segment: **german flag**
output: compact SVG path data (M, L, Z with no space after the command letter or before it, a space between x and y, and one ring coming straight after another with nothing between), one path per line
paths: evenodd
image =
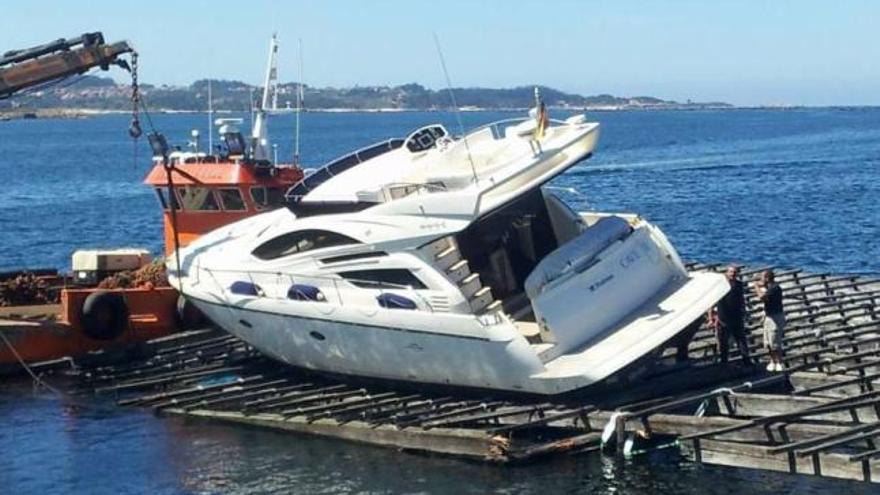
M539 140L543 138L545 134L546 129L549 123L549 119L545 104L541 101L536 119L537 119L537 125L534 134L534 139Z

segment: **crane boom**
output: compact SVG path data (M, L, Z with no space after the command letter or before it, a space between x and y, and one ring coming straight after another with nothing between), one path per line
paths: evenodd
M103 35L99 32L87 33L75 38L58 40L28 49L6 52L0 59L0 99L5 99L23 90L86 72L91 69L97 67L107 70L111 64L130 70L129 66L120 56L126 53L133 53L134 49L125 41L109 44L105 43Z

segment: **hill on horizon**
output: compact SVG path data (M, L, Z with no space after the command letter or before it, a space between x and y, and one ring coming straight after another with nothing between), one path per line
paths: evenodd
M305 110L349 109L354 110L439 110L453 108L448 89L434 90L415 83L393 86L357 86L345 88L303 86ZM110 78L87 75L73 83L42 90L0 103L0 109L29 108L39 109L56 108L76 108L102 110L125 110L130 108L130 87L126 84L117 84ZM723 102L683 103L650 96L621 97L608 94L584 96L538 85L543 100L549 107L580 109L655 109L724 108L733 106ZM204 111L207 107L208 79L203 79L186 86L140 84L141 92L145 101L153 110L192 111ZM491 88L467 87L453 88L458 107L480 109L520 109L534 106L534 86L520 86L511 88ZM261 94L262 88L231 80L210 80L213 106L216 111L247 111ZM278 107L295 107L297 85L294 81L278 85Z

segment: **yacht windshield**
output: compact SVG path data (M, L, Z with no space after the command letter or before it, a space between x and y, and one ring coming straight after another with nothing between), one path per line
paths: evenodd
M307 176L289 190L286 195L291 200L298 201L304 196L331 178L342 173L351 168L375 157L401 147L405 140L397 138L375 144L344 156L325 165Z

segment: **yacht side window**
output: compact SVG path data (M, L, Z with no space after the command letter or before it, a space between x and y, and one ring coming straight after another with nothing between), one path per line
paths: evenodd
M258 246L252 253L256 257L262 260L271 260L312 250L344 245L360 244L360 242L347 236L330 231L318 230L305 230L287 233L274 238Z
M221 188L217 191L221 203L224 210L231 211L245 211L246 207L240 192L237 188Z
M405 269L372 269L370 270L360 270L340 272L338 274L354 285L361 288L376 289L399 289L403 288L420 289L427 289L427 286L420 280L409 270Z
M181 204L184 210L199 211L216 211L220 209L212 189L207 187L184 186L177 188L177 193Z

